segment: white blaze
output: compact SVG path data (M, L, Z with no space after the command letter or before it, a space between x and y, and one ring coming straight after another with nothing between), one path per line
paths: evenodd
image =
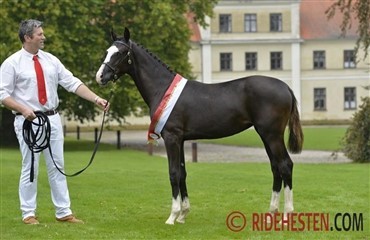
M100 67L97 73L96 74L96 81L100 84L101 84L102 76L101 78L103 70L105 66L104 62L105 63L108 63L110 61L111 57L114 53L119 52L119 50L116 46L112 45L111 47L107 49L107 54L105 60L104 60L102 65Z

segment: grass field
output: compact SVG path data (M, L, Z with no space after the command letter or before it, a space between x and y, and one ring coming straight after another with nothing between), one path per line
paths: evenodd
M38 218L42 224L35 226L27 226L22 223L20 217L18 194L18 183L20 167L20 152L16 149L1 149L1 232L0 239L369 239L370 232L369 181L369 164L296 164L294 170L294 200L296 212L313 213L329 213L331 227L336 213L363 214L363 231L304 231L300 232L290 231L252 231L250 214L267 212L271 194L272 177L269 164L263 163L188 163L188 189L192 207L186 223L170 226L163 224L169 215L171 204L171 192L168 177L167 160L161 157L149 156L145 153L129 150L115 150L114 146L102 145L92 166L80 176L68 179L73 211L77 216L85 221L85 225L74 225L55 222L45 168L45 164L40 164L40 174L38 186ZM93 146L90 142L68 140L66 144L66 164L68 174L83 168L90 158ZM226 225L226 218L231 212L237 210L246 215L247 227L238 233L230 231ZM284 205L281 197L281 210Z
M303 149L308 150L321 150L336 151L342 149L341 143L340 143L345 134L347 128L346 126L326 127L308 127L303 127L304 139L304 144ZM221 144L241 146L258 147L263 147L263 144L258 134L254 129L251 129L232 136L220 139L210 140L204 140L207 142ZM288 133L288 129L285 132L285 139L287 139Z

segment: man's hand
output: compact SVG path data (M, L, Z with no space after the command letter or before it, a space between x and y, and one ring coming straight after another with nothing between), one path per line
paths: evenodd
M29 120L30 121L34 120L36 117L36 116L33 110L28 108L25 108L21 113L25 119Z
M97 97L95 101L96 104L106 112L109 110L110 104L108 101L99 97Z

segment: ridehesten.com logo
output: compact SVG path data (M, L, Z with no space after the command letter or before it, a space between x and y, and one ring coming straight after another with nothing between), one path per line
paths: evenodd
M363 213L347 213L349 212L331 214L327 213L291 213L287 214L279 213L257 213L245 214L240 211L233 211L226 216L226 225L229 230L235 232L239 232L249 228L252 231L363 231Z

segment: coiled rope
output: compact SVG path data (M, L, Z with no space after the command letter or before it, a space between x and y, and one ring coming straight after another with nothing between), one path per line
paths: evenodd
M54 165L59 172L65 176L71 177L76 176L80 174L84 171L91 165L93 161L99 145L102 134L106 113L104 110L103 120L101 124L100 131L97 142L95 144L94 150L89 162L87 166L73 174L67 174L60 169L57 165L53 157L53 154L50 145L51 126L49 119L47 115L40 111L35 111L36 118L32 121L25 119L23 126L23 137L25 142L28 146L32 154L31 162L30 177L30 182L33 182L34 178L34 160L35 162L34 154L42 151L48 148Z

